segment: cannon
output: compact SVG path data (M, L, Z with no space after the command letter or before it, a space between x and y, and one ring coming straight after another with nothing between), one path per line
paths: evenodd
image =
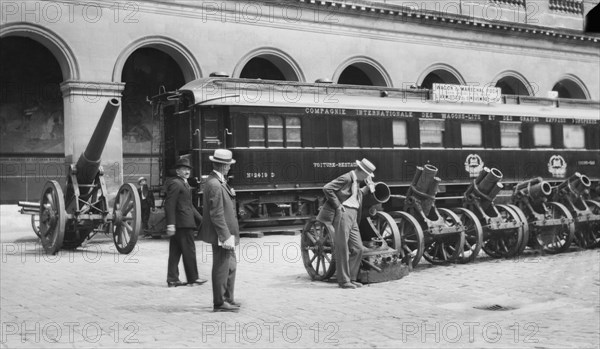
M527 231L525 215L516 205L496 205L494 201L496 197L504 187L500 182L503 176L502 172L498 169L485 167L468 187L463 196L463 207L474 213L483 231L483 241L481 247L488 255L494 258L509 258L518 255L521 251L521 244L528 239L526 235ZM465 214L460 207L454 211L458 214Z
M19 203L22 208L20 212L39 216L39 236L46 254L56 254L61 248L75 249L100 232L107 234L112 233L114 243L119 253L127 254L134 249L141 227L141 204L136 187L129 183L123 184L116 195L112 212L109 212L106 187L101 164L101 156L120 104L119 99L111 99L107 104L85 150L80 156L77 162L68 167L64 194L61 186L57 181L51 180L46 182L43 188L37 214L32 203Z
M571 214L574 220L575 228L574 241L580 247L589 249L600 246L600 202L588 199L590 194L591 182L588 177L578 172L577 172L557 186L553 188L552 196L552 200L562 204L566 207Z
M458 263L467 263L474 260L481 248L482 230L474 214L467 209L461 208L458 214L448 209L435 207L435 200L441 179L436 177L438 169L430 164L417 168L411 184L405 197L397 194L396 198L404 205L403 211L394 211L390 213L400 232L402 246L411 257L413 268L417 265L422 257L433 264Z
M575 226L573 218L568 209L562 204L558 202L553 202L548 200L552 190L551 185L540 177L519 183L515 186L512 197L513 204L518 207L525 216L526 228L523 240L519 251L521 252L528 246L535 249L541 250L546 253L553 254L562 252L568 249L573 239L575 231Z
M408 274L410 267L410 260L401 247L400 234L394 221L390 215L382 211L381 205L390 199L390 189L385 183L379 182L374 184L375 192L370 192L367 187L361 189L363 193L362 213L360 218L359 227L364 248L362 261L357 280L363 283L372 283L399 279ZM318 217L310 220L306 223L302 232L301 241L302 258L306 270L313 280L327 280L335 274L334 233L332 222L321 222Z

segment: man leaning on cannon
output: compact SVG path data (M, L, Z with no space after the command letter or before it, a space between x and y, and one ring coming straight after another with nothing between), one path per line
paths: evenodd
M326 200L318 215L317 219L324 223L332 223L334 227L334 238L336 269L336 276L339 286L346 289L354 289L363 285L356 281L358 274L363 252L363 246L358 224L361 214L362 199L367 190L374 192L374 184L371 179L376 168L369 160L362 158L361 162L357 160L355 169L338 177L324 186L323 190L325 194ZM363 181L368 184L365 188L360 189L358 184Z

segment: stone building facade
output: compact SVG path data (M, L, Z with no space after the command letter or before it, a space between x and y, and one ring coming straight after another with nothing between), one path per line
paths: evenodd
M107 101L116 97L123 101L103 154L103 164L109 191L115 191L123 181L134 181L140 176L152 176L153 185L158 183L156 160L161 129L152 118L152 106L145 100L162 89L173 90L190 81L219 71L230 76L310 82L324 78L340 83L387 86L400 88L419 87L428 88L435 82L502 87L502 93L546 97L550 91L557 91L558 97L600 101L600 34L585 31L586 15L599 4L599 0L526 0L348 1L286 0L270 1L201 1L177 0L127 1L99 0L93 1L2 1L0 25L0 79L1 83L0 116L0 198L3 203L21 200L37 201L41 188L47 179L64 180L66 164L75 162L85 147Z

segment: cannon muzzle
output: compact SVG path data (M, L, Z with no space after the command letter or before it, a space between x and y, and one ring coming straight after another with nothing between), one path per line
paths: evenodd
M531 203L536 204L546 202L548 198L552 191L551 185L540 177L538 177L518 184L515 188L513 195L513 201L518 201L526 197L530 200Z
M434 203L439 188L440 178L436 176L438 169L431 165L428 164L423 167L417 167L415 175L405 201L405 206L414 204L418 200L425 215L428 215L430 210Z
M577 172L570 177L564 181L555 188L555 192L553 200L558 201L565 196L569 196L573 199L579 198L579 197L588 193L591 185L591 182L588 177Z
M375 205L386 203L390 199L391 193L390 189L384 182L378 182L374 184L375 188L375 192L368 191L368 194L363 197L363 207L367 209Z
M490 169L485 167L471 185L469 186L464 195L464 201L471 203L479 201L483 209L487 209L498 194L504 187L500 180L502 179L503 175L501 171L495 168Z
M85 150L80 156L76 164L77 178L78 184L83 185L92 184L99 171L101 156L112 127L115 118L121 102L115 97L107 102L107 104Z

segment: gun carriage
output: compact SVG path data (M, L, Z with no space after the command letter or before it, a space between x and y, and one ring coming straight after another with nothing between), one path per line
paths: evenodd
M594 248L600 246L600 202L589 199L590 195L591 181L586 175L576 172L569 178L554 188L552 198L555 201L564 205L571 214L574 221L575 231L574 240L579 247L586 248Z
M141 204L136 187L129 183L123 184L117 192L111 213L109 210L106 185L101 164L101 156L120 104L119 100L111 99L107 104L85 150L76 163L69 166L66 179L65 192L56 180L47 181L43 188L39 204L20 202L21 212L32 215L32 225L47 254L56 254L61 248L75 249L98 233L112 234L115 246L120 253L126 254L132 251L136 243L141 227ZM37 214L39 218L39 233L35 228Z
M371 283L398 279L406 275L409 269L410 258L401 247L400 233L394 221L390 215L382 211L382 204L388 201L390 197L390 189L384 182L375 183L375 192L369 192L363 199L363 208L360 220L359 227L364 247L362 262L358 277L359 282ZM326 280L334 275L336 268L334 253L335 248L334 237L334 228L331 222L323 222L315 218L310 220L306 223L302 232L301 243L302 258L306 270L313 280Z

